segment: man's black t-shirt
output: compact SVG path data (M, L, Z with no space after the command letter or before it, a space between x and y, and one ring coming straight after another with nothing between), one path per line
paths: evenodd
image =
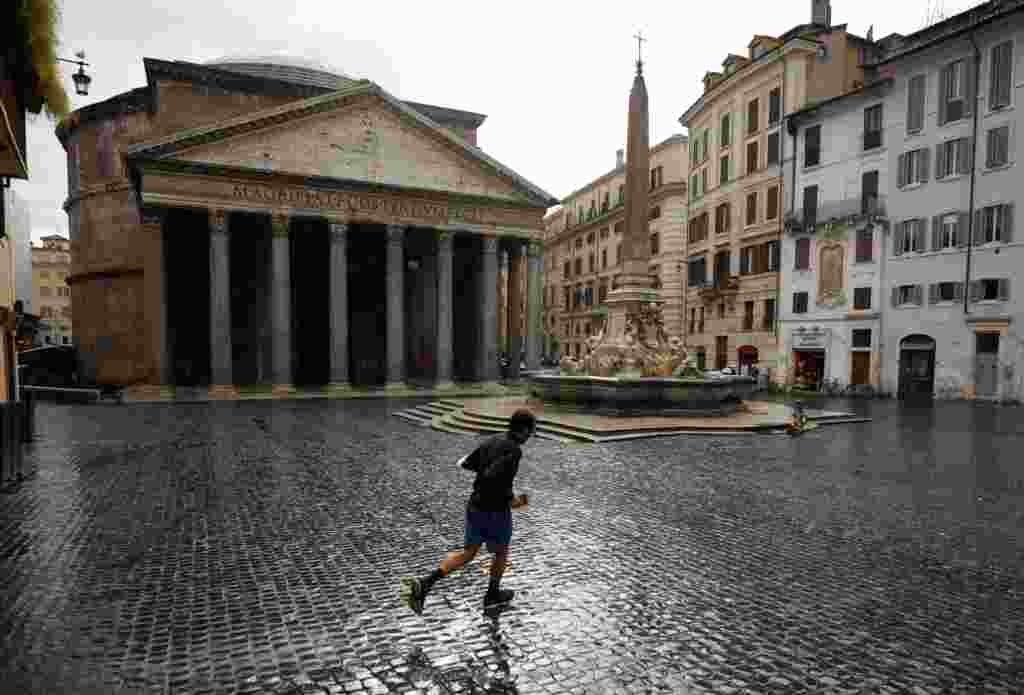
M513 484L521 457L521 449L519 444L506 433L489 438L470 454L463 466L476 472L473 491L467 504L468 511L504 511L510 509L514 495Z

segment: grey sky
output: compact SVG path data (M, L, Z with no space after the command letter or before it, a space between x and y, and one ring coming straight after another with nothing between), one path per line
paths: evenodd
M650 96L652 143L683 130L676 119L699 95L704 71L718 68L728 52L747 54L746 46L755 33L778 34L810 19L811 0L703 4L697 12L691 3L649 0L609 3L522 0L507 4L462 0L437 3L389 2L347 3L325 0L261 3L244 0L63 1L60 56L86 50L93 82L89 97L75 97L70 77L75 66L64 66L74 109L145 84L143 57L200 62L237 54L287 54L322 61L353 77L371 79L399 98L480 112L489 115L478 134L481 148L559 199L614 166L615 149L625 146L627 96L633 75L638 28L650 40L644 44L645 75ZM13 184L31 206L33 240L52 233L67 235L67 216L60 207L67 194L66 158L49 121L41 116L29 124L28 149L31 180ZM908 33L922 28L930 5L941 4L947 16L980 3L968 0L832 0L832 20L863 36L874 23L876 39L892 32Z

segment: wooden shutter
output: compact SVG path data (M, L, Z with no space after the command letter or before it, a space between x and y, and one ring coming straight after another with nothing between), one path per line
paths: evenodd
M962 302L964 298L964 284L962 281L954 282L954 301Z
M962 212L958 214L958 221L956 233L956 246L959 248L964 248L967 246L969 215L970 214Z
M969 301L973 303L978 301L981 297L982 288L982 284L979 280L971 281L969 288Z
M974 141L972 137L965 137L960 140L961 143L959 152L958 173L963 174L969 173L972 167L974 159Z
M921 306L923 303L923 286L919 284L914 286L914 300L916 305Z
M946 143L943 142L936 145L936 167L935 178L938 179L946 176L947 148Z
M932 283L928 285L928 304L933 305L937 303L939 299L939 283Z
M932 250L935 251L942 249L942 241L941 237L942 227L942 215L936 215L932 217Z
M1004 243L1008 243L1012 241L1013 237L1013 203L1008 203L1003 205L1003 227L1002 231L1003 235L1001 241Z
M907 172L906 167L907 153L903 153L898 156L898 187L902 187L906 185L907 181Z
M998 282L998 298L1002 301L1009 301L1010 285L1010 278L1001 278Z
M926 220L922 218L915 221L914 228L915 241L914 248L918 253L927 249L926 238Z
M891 299L891 303L893 307L899 307L899 299L900 289L897 285L892 288Z
M979 209L975 211L973 231L969 240L972 246L979 245L979 240L983 238L983 222L984 220L983 209Z
M930 161L930 148L925 148L918 150L920 159L921 183L929 181Z
M964 70L964 116L971 116L976 108L977 94L977 87L975 69L975 62L973 56L969 56L963 60Z
M997 133L998 129L991 129L987 132L986 141L986 159L985 164L986 168L991 168L999 158L996 157Z
M903 254L904 238L906 231L905 227L906 223L904 222L897 225L893 237L894 244L893 251L893 256L899 256Z
M950 78L950 66L946 66L940 72L939 79L938 102L938 125L944 125L947 119L948 103L948 94Z

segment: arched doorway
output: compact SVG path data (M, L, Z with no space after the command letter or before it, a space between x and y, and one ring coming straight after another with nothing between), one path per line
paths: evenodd
M899 397L904 399L915 398L933 398L934 389L935 341L927 335L915 334L905 337L900 343L899 378Z
M740 374L745 374L748 369L756 365L759 360L759 355L758 350L755 346L745 345L738 348L737 353L737 360L738 370Z

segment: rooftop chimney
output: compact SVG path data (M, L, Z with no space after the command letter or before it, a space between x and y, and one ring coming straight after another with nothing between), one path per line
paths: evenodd
M624 167L624 150L619 148L616 152L616 169Z
M830 0L812 0L812 12L811 23L819 25L831 26L831 13Z

